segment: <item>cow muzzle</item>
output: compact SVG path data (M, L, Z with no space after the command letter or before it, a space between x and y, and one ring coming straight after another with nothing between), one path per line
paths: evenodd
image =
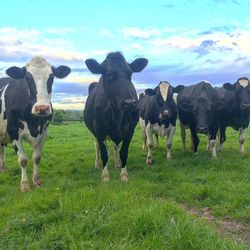
M124 108L127 109L132 110L136 110L138 107L137 101L134 99L125 99L124 102Z
M208 132L208 127L204 126L199 126L201 127L197 127L196 132L197 130L197 133L203 134L207 134Z
M47 116L51 114L51 112L50 105L35 105L32 111L33 114L39 116Z
M165 120L169 117L169 111L167 110L165 110L159 113L161 114L159 115L160 119Z

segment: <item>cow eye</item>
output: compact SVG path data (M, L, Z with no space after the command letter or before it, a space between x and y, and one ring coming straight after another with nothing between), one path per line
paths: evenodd
M106 75L107 79L110 81L114 79L115 78L115 74L112 72L108 72Z
M47 81L48 84L52 84L54 79L54 77L52 76L50 76Z

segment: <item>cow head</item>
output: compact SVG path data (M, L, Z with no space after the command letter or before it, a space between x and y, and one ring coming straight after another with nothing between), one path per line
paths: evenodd
M51 98L52 86L55 77L59 78L63 78L67 76L70 72L70 68L66 66L62 66L56 67L50 65L46 60L41 57L34 57L25 67L21 68L15 66L11 67L6 70L6 74L15 79L25 79L28 85L30 95L31 107L32 105L31 113L36 116L47 116L52 114Z
M146 89L145 92L147 95L151 96L155 95L159 112L159 116L160 120L166 120L171 116L173 111L171 108L173 107L174 101L173 97L173 93L177 93L181 92L184 88L184 86L183 85L179 85L175 87L173 87L166 81L161 81L157 87L153 89Z
M224 102L218 100L213 102L213 98L208 94L210 93L208 92L213 93L213 89L211 85L205 85L202 89L199 96L198 96L189 102L184 102L179 105L179 108L183 111L189 114L189 116L193 117L196 127L196 131L197 133L206 134L209 132L209 128L213 121L214 116L219 115L219 112L223 109L224 105Z
M138 101L136 93L133 85L131 79L133 73L142 71L148 63L147 59L141 58L135 60L131 63L127 63L123 55L119 52L113 52L108 54L105 60L100 64L94 59L89 59L85 61L86 65L91 72L95 74L101 74L102 76L101 80L103 83L104 92L106 96L110 101L113 106L119 109L131 110L138 109Z
M248 79L249 78L243 77L241 78L239 78L236 83L232 84L230 83L226 83L222 86L227 90L232 91L234 91L235 94L237 99L237 104L239 105L239 109L244 112L247 111L247 112L250 111L250 83Z

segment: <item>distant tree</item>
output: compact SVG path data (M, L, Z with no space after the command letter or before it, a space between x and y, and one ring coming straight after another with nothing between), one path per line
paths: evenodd
M63 122L65 119L65 114L66 114L64 110L54 110L53 115L53 122L55 123L59 123L59 124Z

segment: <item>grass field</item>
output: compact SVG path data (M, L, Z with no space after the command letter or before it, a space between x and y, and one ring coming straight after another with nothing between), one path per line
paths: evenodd
M40 189L32 188L31 192L21 193L19 189L20 177L20 171L14 151L9 145L6 154L6 161L8 172L0 175L0 249L250 249L250 135L246 143L246 154L242 156L239 152L238 133L228 128L227 140L218 160L212 160L211 155L206 149L206 138L202 135L198 154L194 155L190 153L182 154L179 127L174 138L173 151L173 158L170 162L165 160L166 155L164 142L160 139L160 147L153 150L154 164L152 168L148 168L145 163L146 151L142 150L142 140L139 126L136 130L130 149L128 163L129 183L120 182L120 172L113 170L113 150L110 142L110 183L101 183L101 170L94 169L94 146L92 137L84 125L78 122L74 122L64 126L51 125L49 129L49 135L46 142L40 167L41 176L44 186ZM31 182L32 165L30 160L28 170ZM31 156L30 148L26 145L26 152Z

